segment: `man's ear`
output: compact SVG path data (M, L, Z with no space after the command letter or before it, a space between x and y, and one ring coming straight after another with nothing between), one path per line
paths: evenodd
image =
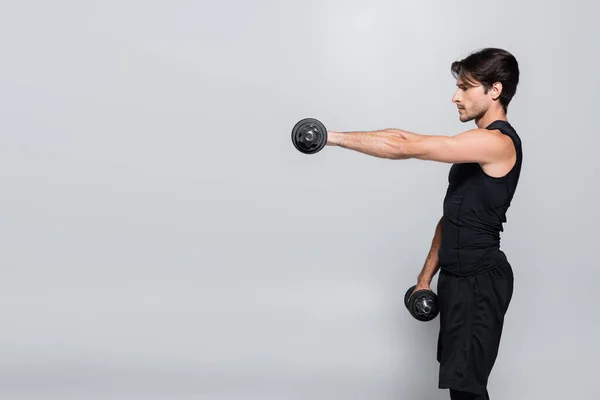
M502 92L502 84L503 83L497 82L493 84L491 88L491 95L493 100L498 100Z

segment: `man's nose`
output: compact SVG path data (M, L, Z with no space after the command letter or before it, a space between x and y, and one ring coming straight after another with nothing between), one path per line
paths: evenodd
M459 102L460 100L460 96L458 91L456 91L453 96L452 98L452 102L455 103Z

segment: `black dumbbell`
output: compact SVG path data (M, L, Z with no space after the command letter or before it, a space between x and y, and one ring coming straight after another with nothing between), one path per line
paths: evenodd
M437 295L431 290L425 289L421 289L413 293L416 287L416 284L407 290L404 300L406 308L414 318L420 321L429 321L434 319L438 315L439 311L437 299Z
M297 150L306 154L313 154L318 152L324 148L327 142L327 130L321 122L313 118L306 118L299 121L292 130L292 141Z

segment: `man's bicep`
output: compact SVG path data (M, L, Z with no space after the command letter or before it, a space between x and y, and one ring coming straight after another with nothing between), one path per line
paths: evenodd
M472 130L453 136L425 136L421 139L409 145L410 156L414 158L449 163L476 163L485 164L497 161L502 157L505 152L506 143L497 135L487 130Z

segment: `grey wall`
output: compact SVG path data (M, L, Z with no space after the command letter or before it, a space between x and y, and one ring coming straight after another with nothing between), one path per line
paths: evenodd
M437 390L436 337L439 320L418 324L405 310L401 298L420 270L441 212L449 165L431 162L382 160L339 148L328 148L313 157L296 152L289 139L292 126L303 117L317 117L333 130L366 130L395 127L422 133L453 135L474 126L460 123L451 100L455 83L448 69L451 62L485 46L505 47L519 59L523 79L508 115L524 141L524 171L501 241L515 272L516 286L497 363L489 382L492 399L598 398L597 374L598 344L598 188L597 139L598 35L593 1L464 2L330 1L101 1L2 1L0 5L0 398L15 399L408 399L446 399L447 391Z

